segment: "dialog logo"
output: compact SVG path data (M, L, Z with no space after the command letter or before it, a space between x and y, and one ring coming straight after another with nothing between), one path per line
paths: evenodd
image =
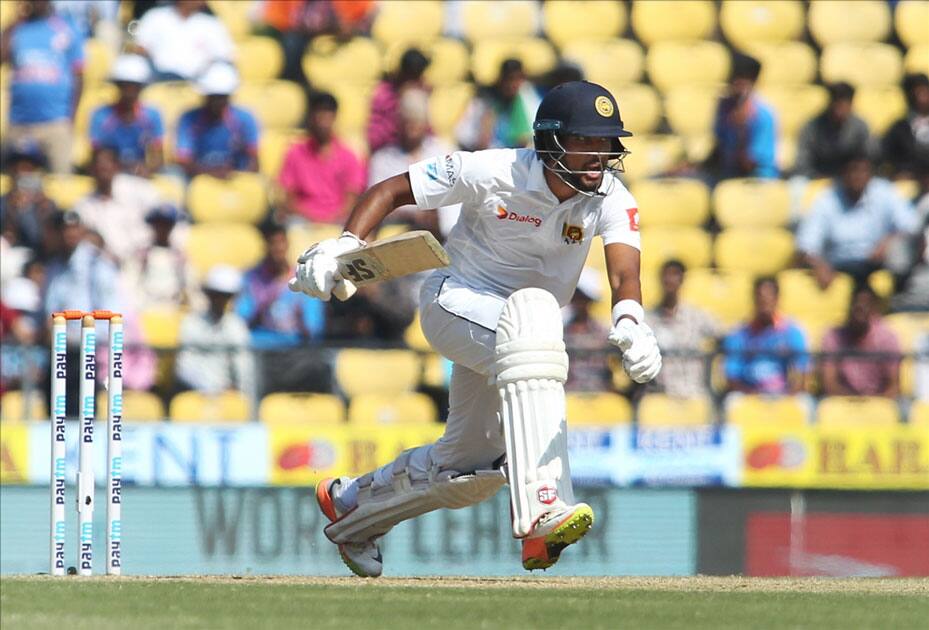
M542 219L527 214L523 215L512 211L508 211L504 206L498 206L496 213L497 219L523 223L527 222L538 228L542 223Z

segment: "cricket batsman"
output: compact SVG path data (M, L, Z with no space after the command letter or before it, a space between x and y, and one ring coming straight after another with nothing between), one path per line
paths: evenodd
M572 296L594 235L602 237L612 295L612 329L607 340L622 349L624 370L639 384L654 379L662 365L655 335L644 321L639 277L640 243L637 203L616 176L627 154L621 139L633 135L624 128L614 96L597 84L581 81L558 85L543 98L534 122L534 148L459 152L418 162L406 172L373 185L357 202L340 237L315 244L300 257L290 289L324 300L350 298L356 287L340 274L335 257L358 247L394 208L409 204L425 209L462 203L461 215L445 243L452 264L432 273L420 291L420 320L424 334L434 349L453 362L447 428L438 442L407 450L391 463L360 477L323 480L316 489L318 505L329 521L324 534L337 546L346 565L359 577L381 576L383 563L377 540L400 522L439 508L461 508L492 497L504 483L508 483L514 536L522 541L522 562L525 570L544 569L556 564L563 549L583 537L594 523L593 511L574 497L567 452L564 385L568 368L560 309Z

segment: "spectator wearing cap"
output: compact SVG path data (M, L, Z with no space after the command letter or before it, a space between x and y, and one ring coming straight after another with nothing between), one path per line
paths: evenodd
M139 100L140 91L149 82L151 71L148 62L142 56L126 54L117 58L110 79L117 86L118 98L114 104L102 106L92 113L90 124L90 139L93 147L110 146L117 149L121 171L145 177L161 168L163 161L163 140L164 130L161 116L155 108L142 104Z
M471 151L509 147L516 148L528 146L532 138L532 123L541 100L532 85L527 79L522 62L517 59L507 59L502 63L498 79L492 87L482 89L468 106L456 130L457 141L463 149Z
M397 71L375 87L371 100L371 109L368 121L367 136L369 150L372 155L383 147L397 144L400 138L402 124L398 118L402 93L409 89L423 90L426 86L423 75L430 62L421 51L415 48L409 48L401 57Z
M119 172L117 149L104 145L93 150L89 172L94 180L94 191L74 204L74 211L78 213L86 226L101 237L106 251L120 263L134 257L148 242L149 232L143 218L147 211L160 203L160 195L152 183L146 179Z
M12 247L26 248L38 253L42 252L43 224L57 209L54 203L44 194L42 179L46 163L45 157L36 143L26 141L13 146L8 151L3 161L11 177L11 187L7 194L0 198L0 232L8 245Z
M183 114L178 122L175 150L176 159L190 177L205 173L218 177L226 177L233 171L247 171L256 172L258 168L258 149L259 131L257 121L250 112L230 103L230 97L239 85L238 74L232 66L224 63L216 63L197 82L197 89L205 98L203 105Z
M183 249L176 244L178 239L173 238L180 214L177 208L164 202L149 210L145 217L145 221L151 229L152 236L150 243L127 261L123 268L124 286L131 287L137 310L141 312L149 308L174 309L191 304L197 288L192 268Z
M608 328L594 318L590 311L593 304L602 300L602 279L600 273L586 266L581 273L569 306L566 309L566 319L564 335L565 346L569 356L569 370L565 388L569 391L580 391L595 392L613 390L612 377L607 355L604 351L603 339L609 332Z
M237 390L252 394L254 383L254 371L249 347L249 332L245 321L228 306L241 288L241 273L230 266L221 265L211 268L204 281L202 288L207 300L207 309L190 313L182 320L180 328L180 351L177 356L176 375L181 389L191 389L208 394L216 394L229 390Z
M143 15L134 34L134 42L137 52L149 58L155 71L155 81L178 80L193 80L205 73L210 66L218 61L233 62L235 46L226 28L218 18L204 11L206 7L206 0L176 0L168 6L156 7L149 10Z
M709 350L720 335L720 327L711 315L696 307L683 301L680 295L686 273L685 264L673 258L662 265L660 273L662 296L658 305L649 311L646 319L654 332L664 358L661 372L655 384L661 391L671 396L683 398L695 398L709 396L709 386L708 366L703 354Z
M890 127L883 138L882 147L883 158L893 178L923 177L929 168L929 77L925 74L910 74L905 77L902 85L908 107L907 114Z
M867 123L852 111L855 90L849 83L840 82L828 86L830 100L825 110L807 123L801 131L797 143L797 151L794 168L797 174L811 179L838 176L841 165L841 157L853 153L863 153L871 150L871 139Z
M58 173L70 173L73 118L82 92L82 76L84 60L83 39L70 23L55 14L49 0L34 0L20 3L20 14L16 21L5 30L0 38L0 63L10 63L13 71L10 92L9 128L6 140L16 142L29 139L38 143L49 160L52 171Z
M859 153L848 156L844 161L840 177L814 200L809 212L798 227L796 245L801 257L813 270L820 285L825 288L831 283L836 271L848 273L863 281L872 272L883 267L887 253L899 236L915 234L919 226L917 217L910 203L901 197L890 182L873 176L872 162L867 154Z
M339 105L334 96L325 92L318 92L310 97L306 128L308 138L291 146L285 155L279 177L279 183L287 196L287 207L292 216L301 217L312 222L325 223L342 223L365 185L365 168L358 156L336 136L334 129Z
M711 178L717 180L744 177L775 178L779 175L776 163L777 122L773 110L758 97L754 89L761 70L761 63L747 55L737 53L733 55L727 94L719 101L714 122L715 147L706 164Z
M42 319L40 314L41 304L39 289L33 281L23 277L15 277L6 282L0 294L0 393L10 389L19 389L25 384L41 382L44 371L47 367L48 355L37 344L41 343Z

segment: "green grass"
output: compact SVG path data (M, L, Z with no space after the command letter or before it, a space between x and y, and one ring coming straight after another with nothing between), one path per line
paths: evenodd
M929 618L929 582L917 580L756 580L743 578L517 579L397 579L361 580L315 578L90 578L7 577L0 580L0 626L5 630L20 628L90 629L243 628L377 629L572 628L587 630L598 628L764 629L769 628L862 629L866 628L925 629Z

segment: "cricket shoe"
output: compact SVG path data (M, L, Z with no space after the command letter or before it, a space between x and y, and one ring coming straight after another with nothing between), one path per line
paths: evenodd
M374 538L364 542L338 544L338 549L343 562L354 574L360 577L379 577L382 573L383 566L382 555ZM342 512L338 508L331 493L335 484L341 483L342 479L325 478L316 487L316 498L320 509L330 522L334 522L346 515L350 510Z
M525 570L547 569L557 562L561 553L567 546L577 542L590 530L594 521L594 514L590 506L584 503L556 509L541 516L535 524L531 533L522 540L522 563Z

